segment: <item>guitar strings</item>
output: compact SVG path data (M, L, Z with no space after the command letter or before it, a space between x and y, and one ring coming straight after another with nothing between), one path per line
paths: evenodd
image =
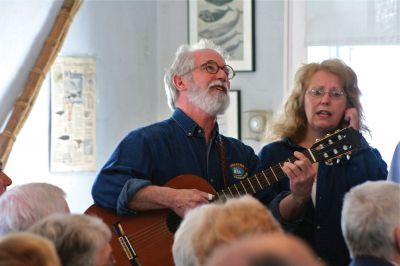
M140 241L148 242L152 240L154 238L159 238L161 234L169 232L169 231L166 226L162 223L154 223L144 229L132 234L127 235L128 239L131 241Z
M251 192L255 190L251 184L254 184L260 186L262 190L262 188L270 185L278 181L286 175L282 170L281 166L285 161L276 165L270 167L260 172L255 174L247 179L249 185L242 181L236 184L238 186L232 186L225 189L217 193L218 198L227 198L234 197L240 195L247 194L249 190ZM322 151L332 144L327 143L327 145L321 144L314 148L311 148L310 150L314 155L315 151L320 152ZM297 158L293 156L285 160L293 163ZM276 178L271 180L270 180L265 173L271 174ZM235 189L230 189L232 187Z
M281 174L282 169L281 165L283 162L282 162L278 164L266 169L267 170L269 170L276 174L280 177L282 177L282 172ZM325 145L321 143L321 144L314 148L312 148L309 150L313 153L317 151L320 151L324 149L329 146L331 144ZM297 159L293 156L289 158L284 162L286 162L287 161L291 162Z

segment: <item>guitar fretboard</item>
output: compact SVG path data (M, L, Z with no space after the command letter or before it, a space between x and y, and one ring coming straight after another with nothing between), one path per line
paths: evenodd
M216 194L213 200L223 199L222 200L229 198L236 197L247 194L254 194L286 177L286 174L283 172L282 167L284 162L282 162L277 165L268 168L257 173L252 176L230 186L216 193ZM306 156L312 161L314 161L308 150L306 150L301 152ZM288 162L293 162L297 160L294 156L287 159Z
M317 141L310 149L306 149L300 152L303 154L313 163L318 162L325 162L330 163L334 159L340 158L344 154L348 154L355 148L360 146L360 133L349 127L345 129L340 130L335 133ZM282 169L283 163L287 161L292 163L298 159L293 156L274 166L268 168L254 175L224 189L216 193L213 199L213 201L220 199L224 200L228 198L235 197L247 194L254 194L263 189L277 182L286 177L286 175Z

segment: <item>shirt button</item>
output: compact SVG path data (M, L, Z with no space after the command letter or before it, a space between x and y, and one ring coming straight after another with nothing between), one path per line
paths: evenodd
M189 131L187 135L190 136L193 134L190 132Z
M198 134L202 133L202 130L200 129L198 129L197 133L198 131Z
M214 182L214 179L212 178L211 177L210 182Z
M319 225L317 225L316 228L318 230L322 227Z

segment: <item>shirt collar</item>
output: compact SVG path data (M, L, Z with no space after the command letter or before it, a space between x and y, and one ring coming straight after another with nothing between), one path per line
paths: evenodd
M172 117L184 131L187 136L193 136L198 134L199 133L198 129L199 130L203 131L203 129L196 123L186 114L180 109L178 108L177 107L173 113ZM219 130L218 123L216 123L215 127L214 127L212 136L216 136L219 132Z
M299 149L305 149L305 148L293 142L290 138L286 137L285 137L281 140L285 143L291 147Z

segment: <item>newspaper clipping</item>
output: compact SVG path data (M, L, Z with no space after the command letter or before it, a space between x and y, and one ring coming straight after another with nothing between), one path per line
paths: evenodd
M60 57L54 62L51 73L51 134L50 171L55 172L96 171L96 84L95 59L90 57Z

